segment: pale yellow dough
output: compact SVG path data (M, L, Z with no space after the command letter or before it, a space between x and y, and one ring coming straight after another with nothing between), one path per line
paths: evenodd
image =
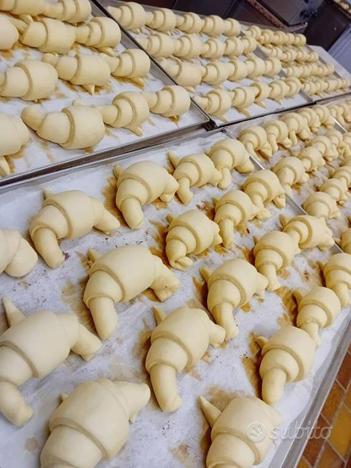
M259 370L260 375L262 379L262 399L269 404L273 404L279 401L282 397L286 383L295 382L299 381L305 378L309 371L313 363L315 352L315 343L308 333L302 329L289 325L280 329L272 336L268 340L261 337L262 349L262 359Z
M117 325L117 315L113 303L129 301L150 287L160 301L165 301L180 287L180 283L176 276L164 265L159 257L152 255L149 249L140 245L130 245L116 248L99 257L94 251L89 251L89 256L94 262L90 268L88 281L85 289L83 298L84 302L91 312L98 334L103 339L107 339L112 335Z
M119 26L113 19L106 17L94 17L88 22L84 23L76 28L75 29L75 34L77 42L88 47L92 47L103 50L107 49L114 48L121 42L121 32Z
M351 302L350 298L351 280L351 255L347 253L340 253L334 255L329 258L328 262L324 265L323 270L326 286L334 290L340 300L342 307L348 306Z
M345 182L349 189L351 186L351 165L345 165L337 168L333 174L333 178L339 179L345 181Z
M232 106L232 93L224 89L217 88L210 91L204 95L196 95L194 98L195 101L204 111L221 119L224 119L224 115Z
M287 233L293 238L300 249L306 249L318 247L322 250L327 250L334 245L333 233L326 224L326 220L322 217L317 217L309 215L300 215L288 219L281 215L280 219L283 227L283 232Z
M342 233L340 241L340 245L341 247L346 253L351 254L351 228L349 228Z
M64 260L64 255L60 248L58 240L66 238L69 239L75 239L83 236L87 234L94 228L108 234L118 229L120 225L118 220L106 210L102 203L97 199L77 190L73 190L54 194L44 192L44 200L43 207L40 211L32 220L29 228L30 234L36 249L50 268L57 268Z
M9 299L3 299L5 311L9 327L0 337L0 412L12 423L18 426L22 426L31 418L33 411L27 404L17 387L22 385L32 378L43 379L58 367L68 356L71 351L80 355L83 359L88 360L100 349L101 343L99 339L79 323L76 315L61 314L57 315L48 311L37 312L26 317L12 303Z
M169 262L172 267L181 270L186 270L194 263L189 257L189 255L198 255L210 248L214 247L222 242L219 232L219 228L217 224L209 219L203 212L197 209L193 209L175 217L167 216L170 222L166 239L166 254Z
M256 152L259 152L262 156L267 157L272 156L272 148L268 140L268 136L264 128L259 126L251 126L241 131L238 138L244 145L249 153L255 155Z
M0 15L0 50L10 50L15 44L19 38L19 34L15 26L13 25L8 17Z
M322 192L313 192L304 202L302 206L307 213L313 216L320 217L327 219L339 218L341 214L337 206L335 199L331 197L328 193Z
M313 146L307 146L297 153L297 156L301 161L303 165L306 172L313 174L326 164L321 151L317 147Z
M49 420L49 426L50 434L42 450L40 457L40 468L64 467L94 468L101 461L110 460L115 457L128 440L129 424L147 404L150 398L150 388L145 384L130 383L125 381L113 381L106 379L100 379L95 381L89 381L81 383L68 395L63 395L63 401L52 414Z
M349 195L348 191L349 191L346 181L342 178L329 178L319 187L319 191L324 192L328 194L333 198L341 205L344 205L347 200Z
M266 404L258 398L254 397L242 397L235 398L229 402L222 412L204 398L200 396L200 407L207 421L211 428L211 444L206 457L206 468L227 468L231 467L240 468L248 468L262 463L273 444L273 436L275 431L282 421L281 417L277 410ZM256 432L261 428L265 429L261 432ZM259 433L259 440L256 438Z
M177 85L164 86L160 91L152 93L153 92L148 93L144 92L143 94L149 106L150 112L161 115L165 117L177 117L189 111L191 103L189 92L182 87Z
M264 130L266 131L268 143L270 144L271 148L272 154L276 153L279 149L279 144L285 148L290 148L292 145L292 143L288 136L289 134L289 129L285 122L281 120L275 119L267 122L264 126Z
M176 27L177 19L176 14L171 10L167 8L160 8L149 12L147 12L147 19L146 24L149 28L158 30L164 32L172 31Z
M135 2L130 2L122 4L121 6L117 7L108 6L107 9L111 16L117 20L120 24L128 30L134 31L139 29L145 25L147 20L147 13L143 7L143 6Z
M21 118L3 113L0 113L0 177L5 176L10 174L10 168L5 156L12 155L18 153L23 146L27 144L30 138L29 132L27 128L24 124Z
M4 272L10 276L16 278L22 277L30 273L37 263L38 257L36 253L29 243L25 240L19 232L15 230L5 229L0 229L0 274Z
M308 181L309 177L307 173L305 172L305 168L302 160L296 157L282 157L275 165L272 170L277 176L284 190L288 195L292 195L292 187L296 184L302 184Z
M233 311L249 302L255 294L262 298L268 283L267 279L257 271L255 267L243 259L233 259L226 261L212 272L206 268L200 270L202 275L206 281L208 286L207 306L215 321L225 329L226 333L226 339L228 340L234 337L238 334L238 327L234 320Z
M175 310L167 316L158 310L156 314L157 326L153 331L151 337L151 345L146 358L145 367L150 376L152 387L161 410L165 412L174 412L181 406L182 400L178 393L176 379L177 373L190 370L203 356L207 351L209 345L218 346L223 343L225 336L224 329L210 320L206 312L200 309L185 306ZM196 336L193 334L196 329Z
M90 17L92 12L92 8L89 0L59 0L54 3L45 2L45 7L43 13L46 16L52 17L67 22L74 24L86 21Z
M204 21L198 14L191 12L187 12L181 15L177 15L177 28L184 32L189 33L197 33L201 32L203 25Z
M167 203L171 201L179 187L178 183L174 177L168 173L166 169L151 161L143 161L132 164L124 170L121 168L115 168L114 173L117 181L116 205L122 213L125 220L130 228L137 229L141 227L144 220L144 216L142 210L143 205L152 203L158 198Z

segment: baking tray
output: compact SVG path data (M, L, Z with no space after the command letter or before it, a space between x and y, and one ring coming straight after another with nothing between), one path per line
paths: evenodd
M154 397L133 423L127 443L115 459L98 466L112 468L154 466L173 468L187 467L202 468L210 441L210 431L198 407L197 398L202 394L222 408L233 396L259 394L258 357L255 335L269 336L281 326L293 322L296 311L291 291L298 287L308 288L320 282L319 262L324 262L335 249L325 252L314 249L297 256L293 264L281 277L282 287L275 293L267 292L263 301L255 299L236 313L240 328L239 336L220 349L210 348L205 357L188 373L179 375L178 384L183 400L183 406L174 414L163 413L157 408ZM47 420L58 403L58 395L65 390L69 392L80 382L100 377L138 381L148 381L143 362L149 346L147 339L154 326L151 309L158 304L152 294L148 291L129 303L117 307L119 315L119 327L113 337L105 343L100 353L87 364L72 354L55 372L41 381L31 381L23 386L23 394L36 413L29 423L19 430L0 418L0 467L5 468L37 468L39 454L47 435ZM147 244L154 254L164 257L165 216L170 212L176 214L198 206L211 217L213 198L224 193L216 188L207 187L195 191L193 201L186 208L175 200L166 207L163 203L157 202L144 208L145 224L139 231L131 231L123 225L115 235L110 237L94 232L80 239L61 243L67 261L57 270L49 270L41 261L30 275L18 281L2 275L0 279L0 297L7 294L27 315L43 307L58 313L75 312L84 324L91 328L90 317L81 300L87 274L86 254L89 247L105 252L114 247L129 244ZM27 186L0 195L0 226L16 228L25 233L30 219L41 208L43 188L53 191L80 189L101 199L112 213L118 216L114 206L115 186L112 171L115 161L111 160L86 169L77 168L70 174L58 177L48 174L46 183L40 184L34 180L27 182ZM235 246L230 250L218 248L198 257L192 268L186 273L175 271L183 287L161 307L168 312L185 303L199 307L204 306L206 291L199 274L199 267L217 265L225 259L235 257L252 258L253 237L278 227L280 213L289 216L302 212L289 202L284 210L270 206L272 217L264 222L250 222L247 231L235 234ZM332 327L322 332L322 340L311 374L301 383L288 385L283 398L277 405L284 419L280 434L286 434L308 410L312 393L316 395L320 374L325 379L325 364L340 342L340 334L351 319L345 310L339 316ZM180 156L204 150L224 136L222 132L215 131L192 139L185 138L176 144L164 144L146 151L138 151L121 162L122 167L146 157L167 167L166 151L173 150ZM277 441L261 467L280 467L294 441ZM232 188L240 186L246 177L234 172ZM4 314L0 311L0 328L4 330Z
M114 154L121 154L125 152L150 145L162 139L166 141L172 134L183 135L208 124L208 118L196 104L192 103L190 111L183 115L178 119L170 119L154 114L150 114L150 121L143 123L144 135L140 137L125 129L114 129L108 126L104 139L92 150L66 150L55 144L40 139L35 133L31 131L31 141L16 155L7 157L14 174L4 178L0 178L0 186L9 185L16 180L18 175L26 177L32 177L43 170L48 171L59 170L69 165L77 165L88 157L92 159L99 158L109 149L114 149ZM117 93L125 91L142 91L133 82L127 79L112 79L110 88L98 91L93 97L81 88L67 84L61 80L54 96L42 103L48 111L59 110L78 99L86 104L97 105L109 104ZM9 52L0 53L1 60L0 70L3 70L23 58L33 57L41 57L41 53L35 49L20 46ZM173 83L156 64L152 63L149 76L145 81L144 90L149 91L156 91L166 85ZM10 99L0 98L1 112L20 115L22 108L32 103L18 99ZM122 42L117 48L119 53L125 49L138 47L127 35L122 32ZM93 4L93 12L95 16L104 14L97 6ZM91 50L77 45L77 49L84 49L87 54Z
M292 98L286 98L280 103L267 98L265 101L265 107L255 104L251 105L247 109L250 115L243 114L233 107L226 113L224 119L222 119L207 113L208 117L213 120L218 128L225 125L247 120L258 116L267 115L273 112L280 112L287 109L291 109L310 104L312 101L305 93L301 92ZM253 84L255 80L245 79L239 82L225 81L220 86L227 90L231 90L237 87L246 86ZM192 96L205 94L217 87L206 83L202 83L195 88ZM154 31L144 26L141 33L137 33L130 31L124 31L134 39L139 46L138 38L142 37L146 37ZM118 0L93 0L101 5L108 16L107 6L117 6L125 3ZM212 61L210 59L199 58L194 61L203 65ZM269 84L272 80L271 78L260 76L259 80ZM152 11L158 8L148 5L142 5L148 11ZM176 37L183 34L178 29L170 33ZM258 48L253 53L263 58L267 56L262 56L262 52ZM226 56L220 59L216 59L224 62L230 60ZM208 38L207 34L199 34L204 38ZM245 60L245 56L239 56L239 60ZM219 39L225 40L224 35L216 38ZM176 13L184 13L176 10L172 10ZM278 77L286 76L283 74L279 74ZM157 59L154 59L157 63Z

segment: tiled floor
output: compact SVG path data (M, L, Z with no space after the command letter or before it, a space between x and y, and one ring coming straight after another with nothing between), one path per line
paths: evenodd
M344 468L351 466L351 346L350 346L336 379L319 417L316 423L313 433L317 436L309 440L302 457L298 464L298 468Z

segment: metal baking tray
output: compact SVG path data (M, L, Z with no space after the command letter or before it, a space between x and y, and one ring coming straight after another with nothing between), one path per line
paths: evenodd
M202 127L208 124L209 119L196 104L192 103L190 111L180 117L179 120L166 118L151 113L150 121L143 123L144 135L140 137L125 129L114 129L108 126L104 139L95 147L91 150L66 150L55 144L40 139L35 133L31 131L31 141L16 155L7 157L14 174L0 179L0 186L10 186L19 177L30 178L43 171L56 171L72 165L78 165L87 158L96 159L103 157L107 150L114 150L114 155L120 154L153 144L161 140L167 141L174 134L180 136ZM109 104L115 95L123 91L142 91L130 80L112 78L108 89L101 90L92 96L79 87L67 84L60 79L58 88L54 96L42 103L48 111L59 110L75 101L79 100L86 104L99 105ZM0 69L3 70L22 59L31 57L40 58L42 54L37 50L21 46L11 51L0 53L1 60ZM152 63L150 73L145 82L144 90L149 91L156 91L166 85L173 83L168 77L156 64ZM19 99L8 99L0 98L1 111L19 115L24 107L33 103L23 101ZM134 41L122 32L122 40L117 49L120 53L125 49L137 47ZM95 16L105 14L97 6L93 4L93 12ZM88 49L78 46L76 50L85 49L89 53Z
M236 108L232 107L225 115L225 119L221 119L208 113L209 118L213 120L218 128L219 127L237 122L243 121L260 116L267 115L273 112L280 112L287 109L291 109L310 104L312 102L310 98L302 92L291 98L286 98L280 103L267 98L265 101L265 107L255 104L252 105L247 108L249 115L239 112ZM228 80L219 85L225 89L230 90L240 86L248 86L255 81L247 78L238 82L232 82ZM117 6L125 3L118 0L93 0L101 5L107 15L107 6ZM140 45L138 38L147 36L152 30L145 26L140 34L130 31L124 31L128 34ZM205 94L216 87L205 83L201 83L192 94L194 95ZM205 64L211 62L208 59L200 58L194 60L198 63ZM151 11L158 8L148 5L143 5L146 11ZM267 77L260 77L259 79L268 84L273 80ZM261 51L257 48L253 53L265 59ZM175 37L180 34L180 31L173 31L172 33ZM228 61L228 58L223 57L218 61ZM241 56L240 59L245 60L245 56ZM203 34L201 35L207 38L207 35ZM285 75L279 74L280 78ZM173 10L177 13L179 11Z
M240 326L239 336L220 349L210 348L204 359L189 372L178 375L178 384L184 405L174 414L163 413L158 409L153 396L149 405L140 414L132 425L128 441L121 451L112 461L98 465L105 468L125 468L160 465L175 468L187 467L202 468L210 441L210 431L198 407L197 398L202 394L222 408L233 396L259 394L258 357L255 336L262 334L268 337L281 326L293 322L296 311L291 291L299 286L305 289L321 282L319 262L323 262L337 249L333 248L325 252L313 249L297 256L292 264L281 277L282 286L276 293L266 292L264 300L254 299L235 314ZM35 414L31 421L21 429L16 429L0 417L0 465L4 468L37 468L40 451L48 435L47 424L50 415L58 403L58 395L62 392L69 392L80 382L99 377L149 382L144 367L144 359L149 346L147 341L154 324L152 309L158 304L152 294L148 291L129 303L118 305L119 327L113 337L105 343L100 353L87 363L72 355L55 371L42 381L31 380L22 387L24 396L34 409ZM175 200L166 207L161 201L144 207L145 223L140 230L132 231L123 224L114 236L108 237L95 231L80 239L60 243L67 261L57 270L49 270L41 260L31 274L17 281L4 275L0 276L0 297L6 293L27 315L43 307L58 313L71 312L77 314L82 322L91 328L92 324L89 314L82 303L82 294L87 275L86 253L90 247L105 252L114 247L129 244L145 244L164 260L164 236L167 225L166 216L169 212L176 214L197 207L211 217L213 213L213 199L224 193L220 189L208 186L195 190L191 204L185 207ZM45 183L34 179L18 189L0 195L0 226L16 228L26 233L30 218L41 208L43 188L56 191L79 189L104 201L105 205L115 216L119 216L114 205L115 183L112 173L116 158L103 162L91 162L88 168L78 167L63 176L47 174ZM182 284L181 289L161 307L168 312L185 303L192 306L205 307L206 290L199 274L199 267L217 265L225 259L236 257L252 259L253 237L279 227L279 214L291 216L302 212L288 201L286 208L280 210L270 205L272 217L264 222L249 222L246 231L235 232L235 245L230 251L220 247L199 256L188 272L174 271ZM289 434L309 410L312 395L316 395L322 378L326 381L326 364L341 340L341 334L351 318L344 309L331 328L322 331L322 340L311 374L302 382L286 386L285 394L277 406L283 417L280 435ZM180 156L204 150L223 137L225 133L215 130L211 133L193 138L186 137L175 143L164 143L151 149L130 153L120 164L126 166L135 161L147 158L168 167L166 151L173 150ZM282 466L294 440L279 437L260 468ZM240 186L246 176L234 172L232 188ZM4 314L0 310L0 330L4 329Z

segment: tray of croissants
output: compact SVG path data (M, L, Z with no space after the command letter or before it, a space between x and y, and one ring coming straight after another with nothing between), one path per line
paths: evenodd
M16 0L0 3L0 120L1 124L0 153L1 162L0 177L26 173L54 167L68 161L91 157L109 149L125 148L137 143L201 124L208 119L191 103L188 91L176 85L150 61L149 56L126 36L115 21L107 17L87 0L61 0L53 3L48 0Z
M351 182L349 134L338 129L331 107L315 106L302 111L277 115L247 127L214 132L196 137L184 137L175 143L138 151L123 160L116 159L22 187L0 195L0 327L0 464L2 468L72 467L76 468L165 466L169 467L280 466L286 454L291 426L297 428L312 405L350 320L351 256L351 232L346 225L350 210L348 193ZM346 230L336 234L333 218L342 219ZM314 182L323 175L325 182L314 189ZM300 199L305 190L308 201Z

